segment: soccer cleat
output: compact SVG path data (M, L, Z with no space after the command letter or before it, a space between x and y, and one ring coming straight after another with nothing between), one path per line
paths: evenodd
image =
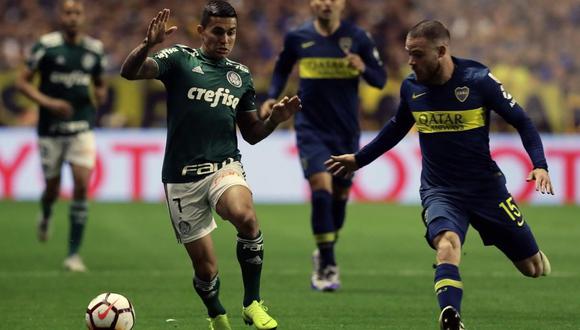
M333 290L339 289L341 284L340 281L339 266L328 266L324 269L327 275L328 280L330 283Z
M543 265L543 271L542 276L548 276L551 272L551 265L549 260L545 254L541 251L539 251L540 255Z
M226 314L221 314L223 315L218 315L214 318L208 318L209 323L209 330L232 330L232 328L229 322L229 320Z
M324 269L313 273L311 279L311 288L318 291L331 292L335 291L340 288L340 283L339 270L338 266L327 265Z
M263 301L259 301L254 300L249 306L243 308L242 313L242 317L244 322L248 325L254 325L256 329L263 330L276 329L278 324L267 312L268 308L263 305Z
M439 319L440 330L464 330L465 328L462 322L459 314L456 309L452 306L446 306L441 312Z
M37 226L37 230L38 240L41 242L45 242L50 238L51 220L50 218L45 218L41 215L39 218Z
M81 258L78 254L73 254L65 259L63 263L63 267L67 270L73 272L85 272L88 270L87 269Z

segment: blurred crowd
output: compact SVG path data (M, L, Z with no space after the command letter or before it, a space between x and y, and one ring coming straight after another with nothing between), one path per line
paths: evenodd
M580 131L580 0L547 1L543 0L443 0L439 1L405 0L348 0L344 18L361 26L372 34L393 82L399 82L409 72L404 44L405 32L417 22L427 18L440 20L450 28L452 36L452 53L457 56L476 59L492 67L507 68L507 79L514 77L514 84L529 84L531 80L549 86L556 86L561 99L556 112L547 115L539 104L539 111L532 116L542 131ZM127 53L143 39L149 22L160 8L172 9L171 23L180 29L171 38L171 43L183 43L197 47L200 43L195 30L205 1L159 0L101 0L85 2L87 21L87 33L104 41L110 75L115 76ZM231 0L239 15L239 27L237 43L231 58L249 66L253 73L257 89L266 91L277 54L281 50L284 33L312 18L308 0L289 1L281 0ZM57 28L56 0L1 0L0 5L0 72L17 69L31 44L41 35ZM369 116L362 123L374 129L389 117L395 107L381 103L384 109L362 113ZM561 117L562 123L553 124L554 116Z

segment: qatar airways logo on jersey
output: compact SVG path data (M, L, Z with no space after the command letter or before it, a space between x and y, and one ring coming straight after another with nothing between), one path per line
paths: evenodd
M70 88L74 86L89 86L91 79L90 75L81 71L76 70L71 72L60 72L56 71L51 73L49 77L50 82L55 84L59 83L65 85L65 87Z
M215 90L206 89L197 87L193 87L188 90L187 97L192 100L200 100L204 101L208 103L210 107L214 108L218 106L218 104L228 106L235 110L240 100L240 99L231 94L229 89L221 87L214 91Z

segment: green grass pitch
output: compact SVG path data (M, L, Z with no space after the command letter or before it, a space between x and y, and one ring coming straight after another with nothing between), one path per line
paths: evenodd
M0 201L0 329L83 329L85 308L89 301L99 293L109 291L122 293L132 300L137 314L136 330L207 329L205 309L191 287L192 270L184 249L175 241L164 204L143 204L91 203L89 224L82 253L90 270L87 274L71 274L61 270L68 231L67 204L61 201L56 205L52 240L44 244L37 242L35 228L38 211L37 203ZM265 237L265 267L263 271L262 295L282 329L437 329L438 306L433 291L433 252L423 240L424 228L419 218L420 207L383 204L349 204L346 226L340 237L337 254L344 288L335 293L319 293L309 289L310 257L313 247L309 221L309 205L257 205L257 211ZM468 329L580 329L580 207L536 207L526 206L523 211L540 245L552 261L553 273L551 277L536 279L524 278L498 250L484 247L475 231L470 230L464 250L461 272L465 287L462 316ZM235 232L229 223L218 219L218 228L214 233L222 281L221 297L235 329L249 329L241 320L241 278L235 255ZM177 322L166 323L167 318Z

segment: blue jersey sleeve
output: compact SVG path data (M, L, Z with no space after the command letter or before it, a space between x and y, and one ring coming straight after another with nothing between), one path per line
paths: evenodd
M293 67L297 60L298 55L296 53L294 46L295 43L293 35L290 33L286 35L284 42L284 47L282 51L279 55L275 65L271 85L268 94L269 98L277 99L282 92L285 86Z
M389 150L402 140L414 124L414 119L403 95L403 91L405 84L404 82L401 88L401 101L399 105L397 113L385 125L374 139L368 144L355 154L355 158L356 162L359 167L364 167Z
M361 49L359 55L365 64L365 70L361 75L368 84L374 87L382 89L387 81L387 74L383 66L383 62L380 58L380 55L371 37L366 33L361 33Z
M521 107L516 102L512 96L507 92L501 82L489 72L480 82L481 91L484 98L485 106L497 113L516 129L520 135L524 146L533 164L534 168L548 168L544 153L542 142L539 134L532 122Z

